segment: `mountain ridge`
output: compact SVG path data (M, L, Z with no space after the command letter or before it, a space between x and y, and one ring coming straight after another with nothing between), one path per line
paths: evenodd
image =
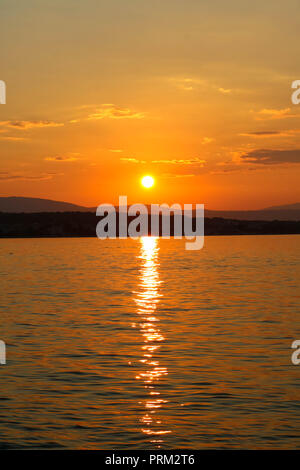
M53 200L49 199L14 196L9 197L0 197L0 212L9 213L27 213L58 212L95 212L97 207L87 207L67 202ZM300 203L295 203L279 206L273 206L256 210L213 210L205 209L205 217L212 218L219 218L243 220L300 220Z

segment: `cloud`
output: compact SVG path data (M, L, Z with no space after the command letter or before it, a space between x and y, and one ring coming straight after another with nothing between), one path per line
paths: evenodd
M282 109L263 109L255 113L255 119L258 120L273 120L289 118L300 117L300 115L298 114L294 114L290 112L292 110L289 108L286 108Z
M167 79L172 83L179 89L185 91L192 91L200 89L205 90L209 90L218 91L218 92L226 95L231 93L235 90L228 88L221 87L213 83L209 80L205 79L201 79L196 77L172 77Z
M96 109L94 113L88 115L88 120L114 119L141 119L145 117L145 114L141 112L137 112L132 110L128 108L124 108L118 107L112 104L103 104L101 108Z
M162 178L187 178L194 177L197 175L193 174L178 174L166 173L161 175Z
M7 136L2 136L1 135L0 140L5 141L11 141L16 142L30 140L27 138L23 137Z
M25 130L34 128L55 127L59 127L65 125L62 123L60 123L52 121L0 121L0 126L19 130Z
M300 149L289 150L267 149L257 149L241 155L241 159L243 162L255 164L270 165L290 163L300 163Z
M215 140L214 138L204 137L202 140L202 145L208 144L214 141Z
M119 159L122 161L123 161L131 163L143 163L143 164L147 162L143 160L139 160L135 158L129 157L123 157Z
M73 155L69 155L71 156L60 156L46 157L45 159L46 161L63 162L71 162L79 160L77 159L79 158ZM75 155L77 155L76 153Z
M157 160L153 160L152 163L159 164L163 164L182 165L200 165L202 168L206 162L205 160L194 157L196 158L184 159L167 159Z
M241 136L254 137L260 138L258 137L270 137L278 135L281 135L281 131L253 131L255 132L242 133L238 134Z
M218 91L223 94L229 94L233 91L230 89L226 89L221 87L217 89L219 90Z
M237 165L228 165L227 167L214 169L210 171L209 170L209 174L216 175L224 175L236 172L244 174L249 174L250 171L258 171L264 169L264 170L267 168L262 166L258 167L251 167L244 165L245 166Z
M300 129L293 129L289 130L283 130L275 131L277 130L267 131L257 131L239 134L240 136L244 136L258 138L279 137L286 137L293 136L299 133L300 133Z
M121 153L124 151L121 149L109 149L110 152L115 153Z
M57 174L53 173L45 173L38 175L17 174L13 174L5 172L1 172L0 175L0 181L39 181L52 179Z
M153 160L149 163L155 164L174 165L195 165L202 168L206 162L207 161L194 157L196 158L184 159L169 159ZM131 163L141 163L143 164L148 163L144 160L140 160L132 157L121 157L120 160L123 161Z
M192 91L196 88L202 85L202 86L207 84L206 80L205 80L194 78L187 77L183 78L173 77L168 79L174 83L176 87L182 90L187 91Z

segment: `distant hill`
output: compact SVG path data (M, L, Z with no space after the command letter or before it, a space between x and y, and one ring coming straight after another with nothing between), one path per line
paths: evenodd
M49 212L91 212L95 213L97 207L86 207L69 203L38 198L14 197L0 197L0 212L11 213L26 213ZM210 218L222 218L227 219L261 221L263 220L268 221L276 220L283 221L300 221L300 203L299 203L280 206L275 206L259 210L243 211L206 210L205 211L205 217Z
M296 203L292 204L277 206L272 206L265 209L266 210L300 210L300 203Z
M261 220L270 221L274 220L285 221L300 221L300 209L293 210L283 209L275 209L266 209L251 211L215 211L205 210L205 217L212 218L216 217L228 219L242 220L263 221Z
M77 205L70 203L38 198L16 197L0 197L0 212L13 213L24 213L47 212L94 212L96 209Z
M248 220L255 220L259 221L263 220L268 221L276 220L283 221L300 221L300 203L294 203L294 204L275 206L270 207L259 210L232 211L225 211L205 210L205 216L210 218L213 217L219 217L227 219Z

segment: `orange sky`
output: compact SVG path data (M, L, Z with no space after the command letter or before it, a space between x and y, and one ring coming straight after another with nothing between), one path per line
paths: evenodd
M0 105L0 196L27 196L48 198L92 206L105 202L116 203L119 195L127 195L129 202L205 203L209 209L251 209L300 201L299 173L300 157L300 107L291 103L291 81L300 79L299 48L300 7L298 1L275 2L270 0L249 2L214 0L207 2L172 0L109 0L87 0L83 2L64 0L25 1L2 0L0 10L1 71L0 77L7 85L7 105ZM140 178L147 173L153 175L157 182L152 190L144 190L140 184Z

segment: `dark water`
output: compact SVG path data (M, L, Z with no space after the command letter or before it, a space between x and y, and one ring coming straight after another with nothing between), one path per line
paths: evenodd
M300 448L300 367L291 363L291 341L300 339L299 236L246 236L242 237L206 237L204 249L198 252L184 250L184 241L144 238L138 241L127 240L63 239L0 240L1 319L0 338L7 343L7 365L0 365L0 448L98 448L102 449L193 448Z

